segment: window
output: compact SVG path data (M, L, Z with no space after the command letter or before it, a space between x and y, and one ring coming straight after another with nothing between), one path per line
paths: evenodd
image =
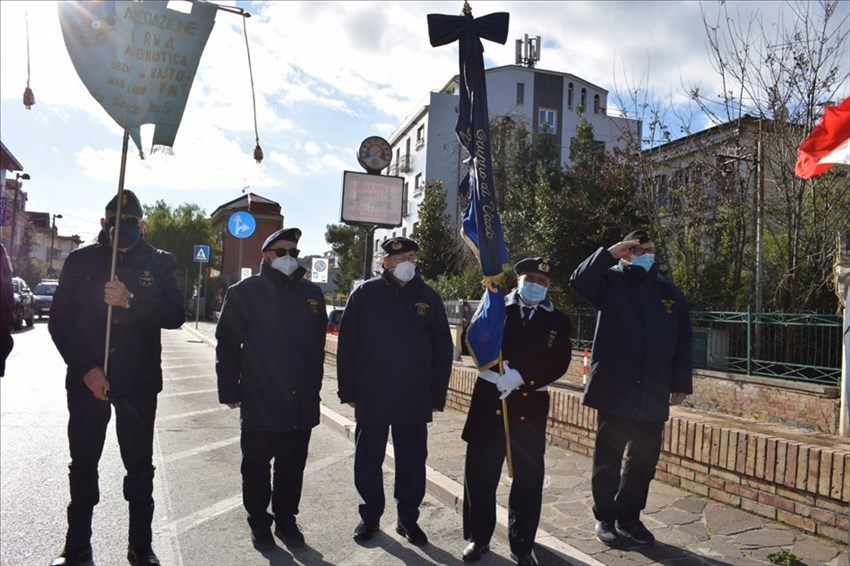
M402 215L407 216L410 214L408 196L409 192L408 191L408 182L405 182L403 186L402 203Z
M402 232L402 237L407 237L407 227L403 227Z
M524 83L516 83L516 105L524 105Z
M556 110L543 108L540 108L538 112L538 132L553 134L557 133L556 120L557 114Z
M415 146L417 150L422 148L424 145L424 131L425 127L424 124L417 129L416 146Z
M586 111L587 104L586 99L587 101L587 93L586 88L582 88L581 91L581 95L580 108L582 112Z
M598 94L594 94L594 114L599 114L600 112L600 98Z
M415 175L414 193L413 194L414 197L418 197L422 195L424 191L424 184L422 178L422 173Z
M571 81L568 85L568 91L567 106L569 110L573 110L573 102L574 86L572 82Z

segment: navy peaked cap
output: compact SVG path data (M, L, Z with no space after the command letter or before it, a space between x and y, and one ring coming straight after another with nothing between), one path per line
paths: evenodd
M290 228L286 229L280 229L269 236L264 242L262 247L262 251L266 251L274 243L281 240L291 241L297 244L302 234L301 230L297 228Z
M128 216L143 219L143 210L139 200L135 194L130 190L122 190L121 212L122 216ZM107 217L117 215L118 195L116 194L109 202L106 206Z
M538 257L530 257L522 260L515 264L514 269L515 272L518 276L527 273L535 273L544 275L551 278L554 272L554 267L548 258Z
M419 251L419 246L414 240L404 237L396 237L384 241L381 245L382 248L387 255L394 255L404 253L411 251Z

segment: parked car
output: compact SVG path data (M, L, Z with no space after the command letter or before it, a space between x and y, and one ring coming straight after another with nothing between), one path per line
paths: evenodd
M35 314L40 318L45 315L49 314L50 309L52 304L53 296L58 286L58 280L44 280L36 285L33 290Z
M345 308L327 307L328 313L327 333L334 335L338 335L340 322Z
M27 326L32 327L34 323L35 317L34 301L32 292L26 282L22 279L18 277L12 277L12 284L14 299L13 328L16 330L22 329L25 321Z

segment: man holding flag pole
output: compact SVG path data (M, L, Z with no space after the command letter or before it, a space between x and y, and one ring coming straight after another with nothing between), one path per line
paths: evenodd
M464 538L470 542L463 552L463 561L476 561L487 551L495 525L495 494L503 462L507 460L509 478L514 476L513 450L518 454L516 474L511 491L509 511L510 523L509 537L512 555L521 566L536 565L532 551L539 518L542 493L546 419L549 399L548 393L537 390L564 374L571 358L569 320L545 298L552 267L545 258L529 258L518 263L515 269L521 280L520 291L510 294L507 308L501 285L509 265L496 203L496 191L493 181L486 85L481 38L504 44L507 38L509 15L501 12L473 19L469 4L465 2L462 16L430 14L428 20L431 45L435 47L459 41L460 90L456 131L459 142L467 150L469 171L458 189L468 200L462 223L462 236L480 261L485 291L480 305L467 330L467 344L480 372L477 380L463 437L468 443L465 469ZM520 304L540 309L538 319L532 323L533 314L521 322L518 308Z

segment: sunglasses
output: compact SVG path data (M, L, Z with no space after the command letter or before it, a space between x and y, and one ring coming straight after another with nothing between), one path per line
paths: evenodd
M134 217L121 217L121 223L131 227L138 227L139 223L139 219ZM116 223L116 217L114 216L107 219L108 226L115 227Z
M282 257L288 255L296 259L301 251L295 248L288 250L281 248L269 249L268 252L273 253L278 257Z

